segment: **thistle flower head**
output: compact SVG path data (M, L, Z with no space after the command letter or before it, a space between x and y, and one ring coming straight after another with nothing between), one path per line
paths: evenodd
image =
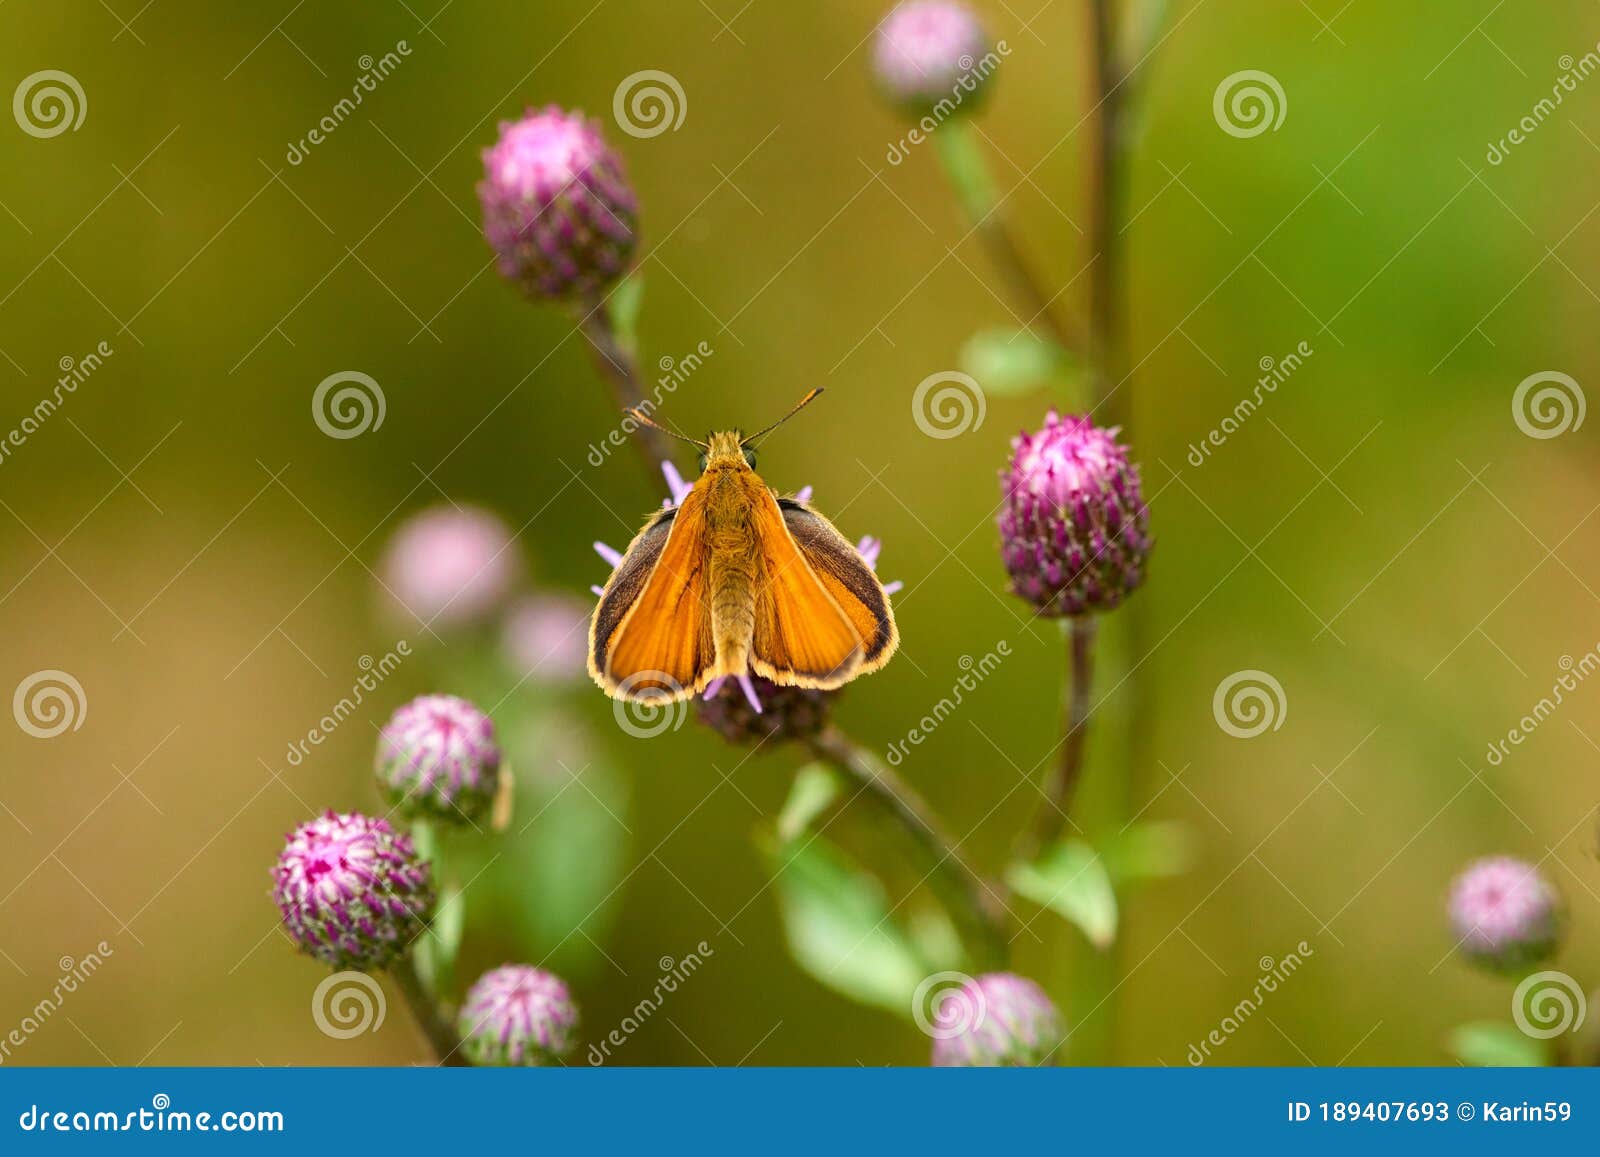
M402 814L434 816L455 822L470 823L490 810L500 785L501 755L491 720L469 701L449 695L423 695L399 708L380 732L375 765L377 782L388 803Z
M636 201L619 156L605 143L595 122L552 105L541 111L530 110L521 120L501 123L498 142L484 152L485 178L478 186L486 238L498 256L499 271L532 298L579 299L603 290L626 270L636 243Z
M1497 971L1518 971L1549 956L1558 945L1564 927L1564 906L1559 892L1533 865L1510 856L1492 856L1472 862L1455 880L1451 889L1448 908L1452 930L1464 955L1474 962Z
M1009 1067L1036 1066L1048 1062L1066 1036L1060 1012L1036 983L1011 973L990 973L969 979L957 989L948 990L935 1002L928 1032L935 1037L931 1064L936 1067Z
M748 745L770 740L804 739L819 733L827 724L837 692L814 690L776 684L758 676L742 675L734 678L715 679L707 688L697 706L697 719L733 744Z
M480 623L500 605L521 573L511 531L495 514L472 507L438 506L409 517L392 535L377 572L390 600L417 619L432 626L454 628Z
M1127 449L1116 441L1117 430L1097 427L1086 417L1060 417L1051 410L1041 431L1015 437L1011 462L1001 476L1004 501L998 523L1002 541L1002 555L1014 593L1034 603L1042 614L1058 618L1114 608L1141 584L1151 541L1138 468L1131 463Z
M579 1019L578 1010L565 983L550 972L526 965L506 965L484 973L469 989L457 1020L464 1054L477 1066L540 1066L560 1063L573 1045Z
M914 117L929 114L942 102L951 102L947 107L971 107L988 75L973 69L991 51L987 34L970 8L954 0L908 0L896 6L879 25L874 50L874 70L879 84L888 97Z
M539 593L518 600L508 612L502 624L501 647L503 655L517 675L533 684L550 685L584 678L590 608L579 600L565 594Z
M435 900L428 864L419 858L409 837L394 830L386 820L356 813L342 814L329 811L290 832L273 872L275 899L283 915L286 931L303 950L334 969L370 970L383 967L404 955L413 940L422 932Z

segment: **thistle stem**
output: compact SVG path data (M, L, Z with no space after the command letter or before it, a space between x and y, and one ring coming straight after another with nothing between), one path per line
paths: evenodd
M1093 652L1098 623L1092 616L1076 616L1068 619L1065 633L1068 639L1069 669L1064 679L1062 703L1062 744L1060 757L1046 790L1046 803L1039 811L1030 849L1035 854L1059 839L1072 810L1077 788L1082 776L1090 710L1090 694L1093 672Z
M930 877L951 914L971 937L979 957L989 967L1003 966L1010 953L1004 930L1004 911L999 892L966 861L927 802L895 772L837 728L831 726L808 741L813 753L861 785L888 818L895 822L928 861Z
M1129 406L1111 394L1120 383L1119 306L1121 291L1121 258L1116 221L1123 191L1123 75L1115 52L1113 0L1090 0L1094 69L1092 94L1097 108L1094 161L1089 167L1090 178L1089 205L1090 217L1089 240L1092 250L1090 309L1090 360L1095 387L1096 408L1105 403L1109 411L1106 424L1123 424Z
M598 298L588 302L580 317L580 326L595 364L612 388L619 411L648 404L638 377L635 358L618 339L607 302ZM667 439L658 429L640 423L629 440L640 454L649 476L659 478L660 464L671 458Z
M415 966L413 957L409 955L391 968L391 973L417 1025L428 1041L438 1064L447 1067L468 1067L468 1063L461 1051L461 1042L450 1019L423 981Z

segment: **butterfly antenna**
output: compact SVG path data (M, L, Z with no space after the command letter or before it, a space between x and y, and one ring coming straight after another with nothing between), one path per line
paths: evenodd
M635 421L660 431L672 437L703 449L708 448L705 442L688 437L677 430L653 419L643 410L642 406L635 406L624 409L624 414Z
M742 445L748 445L756 439L764 436L787 421L810 403L823 392L823 387L817 387L810 390L790 411L777 421L763 429L742 439Z

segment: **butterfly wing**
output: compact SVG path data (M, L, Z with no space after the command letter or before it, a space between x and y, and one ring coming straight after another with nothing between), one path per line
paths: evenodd
M696 486L678 507L658 514L633 541L605 587L591 623L588 666L594 680L612 697L655 701L685 698L701 690L710 681L713 652L705 570L705 496L703 487Z
M886 663L898 646L898 632L883 584L857 549L822 515L794 499L778 499L786 526L801 553L864 642L861 666L854 674L873 672Z

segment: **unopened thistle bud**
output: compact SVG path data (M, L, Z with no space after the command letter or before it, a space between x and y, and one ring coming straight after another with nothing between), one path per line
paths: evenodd
M520 567L512 533L499 517L483 509L440 505L411 516L399 526L389 541L377 570L385 596L403 612L438 629L467 627L481 622L496 611L519 577Z
M1508 856L1493 856L1474 861L1456 878L1451 889L1448 907L1451 928L1465 957L1480 965L1496 971L1515 972L1535 964L1555 952L1564 927L1564 906L1558 890L1530 863Z
M423 695L398 709L380 732L375 765L377 782L389 805L405 816L432 816L453 822L471 823L489 812L500 786L501 756L491 719L468 701L449 695Z
M921 117L936 113L940 108L969 112L976 104L989 73L977 67L991 52L990 42L976 16L966 5L948 0L908 0L894 8L879 26L874 49L874 72L883 92L910 116Z
M961 986L936 993L927 1030L934 1038L931 1064L936 1067L1022 1067L1049 1063L1066 1037L1060 1013L1038 984L1011 973L990 973L966 980Z
M329 811L290 832L273 872L275 897L289 935L303 950L334 969L370 970L384 967L404 955L415 938L422 933L435 901L429 865L418 857L409 836L396 832L386 820L356 813L340 814Z
M549 972L526 965L505 965L483 974L470 988L460 1011L457 1025L464 1053L475 1066L538 1066L559 1064L573 1046L579 1019L578 1010L564 981Z
M1141 584L1151 541L1138 468L1131 463L1127 449L1116 441L1117 430L1097 427L1086 417L1060 417L1052 410L1040 432L1014 438L1012 460L1001 476L1004 501L998 520L1004 564L1011 577L1013 592L1035 604L1042 614L1053 617L1072 616L1115 608Z
M485 177L478 187L487 241L497 254L500 272L532 298L581 299L603 290L626 271L636 244L636 201L619 156L604 142L596 123L579 114L551 106L514 122L501 122L498 142L484 152Z

